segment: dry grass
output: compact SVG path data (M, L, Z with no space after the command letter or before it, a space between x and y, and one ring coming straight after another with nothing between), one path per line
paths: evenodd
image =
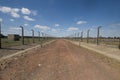
M107 64L111 66L111 67L118 68L116 69L120 70L120 62L112 58L106 56L97 52L87 49L88 51L92 51L94 55L98 57L98 59ZM83 48L82 46L81 48ZM85 47L85 49L86 49L86 48Z
M2 38L2 47L7 47L18 46L22 45L22 42L20 38L20 41L13 41L6 38ZM25 45L33 44L33 42L32 38L24 38L24 41ZM34 42L40 44L40 42L38 38L34 38ZM44 41L42 41L43 43L49 40L42 39L40 39Z

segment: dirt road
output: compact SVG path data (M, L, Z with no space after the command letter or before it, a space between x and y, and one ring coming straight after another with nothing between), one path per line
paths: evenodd
M34 52L34 53L27 54L21 57L16 58L8 63L8 64L5 68L0 70L0 80L120 80L120 69L113 66L110 66L109 62L104 62L102 59L95 55L95 52L90 51L83 48L81 48L70 43L64 40L56 40L56 41L42 48L35 51Z

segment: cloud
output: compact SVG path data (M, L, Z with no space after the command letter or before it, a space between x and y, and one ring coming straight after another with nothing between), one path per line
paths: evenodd
M24 26L28 26L29 25L25 23Z
M10 7L6 7L2 6L4 7L0 6L0 11L4 13L7 13L11 12L11 8Z
M20 30L22 28L12 27L11 26L10 30Z
M77 23L75 23L81 25L82 24L86 24L88 22L86 21L77 21Z
M13 22L14 20L15 19L11 19L9 20Z
M21 10L17 8L12 8L12 12L19 12Z
M34 16L37 15L37 11L36 10L32 10L31 12Z
M80 29L75 27L74 27L70 27L66 30L69 31L75 31Z
M27 15L31 14L31 12L28 8L24 8L24 6L21 10L22 15L23 14L27 14Z
M13 17L15 18L19 18L20 16L19 12L20 13L21 13L25 15L31 15L29 14L37 15L37 11L28 9L29 8L24 8L24 7L20 9L21 8L13 8L5 6L0 6L0 12L7 14L9 14ZM27 20L31 21L35 21L34 20L28 17L27 18L26 16Z
M120 23L115 23L113 24L108 25L113 28L120 27Z
M116 24L116 25L120 27L120 23Z
M55 24L55 27L59 27L60 25L59 24Z
M20 9L16 8L13 8L4 6L0 6L0 10L1 12L10 14L11 16L15 18L19 18L20 16L18 13Z
M33 27L40 29L41 30L45 30L43 31L48 30L50 29L48 26L36 25Z
M2 17L1 19L0 17L0 21L3 21Z
M35 21L35 20L31 18L28 16L27 16L22 17L26 20L31 21Z
M8 29L8 33L11 34L20 34L21 32L21 28L17 27L11 27Z
M15 12L11 12L11 16L15 18L19 18L21 16L19 14Z
M53 32L57 32L57 29L52 28L51 31Z

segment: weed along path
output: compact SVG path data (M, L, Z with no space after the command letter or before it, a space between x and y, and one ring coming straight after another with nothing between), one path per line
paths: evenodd
M9 63L5 63L6 65L5 67L0 69L0 80L120 80L120 67L119 65L120 63L115 62L114 60L108 59L108 58L86 49L76 46L65 40L61 39L62 40L57 40L52 43L47 45L42 48L35 50L35 51L28 54L22 56L16 57L8 62Z

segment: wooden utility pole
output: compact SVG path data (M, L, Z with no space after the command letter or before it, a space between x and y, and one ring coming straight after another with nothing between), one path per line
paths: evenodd
M22 33L21 37L22 45L24 45L24 29L21 25L20 28L22 29Z
M87 33L87 43L89 43L89 31L91 30L88 30Z
M97 45L101 44L99 42L99 38L100 30L101 26L99 26L97 32Z
M34 44L34 30L32 28L31 32L32 30L32 38Z

